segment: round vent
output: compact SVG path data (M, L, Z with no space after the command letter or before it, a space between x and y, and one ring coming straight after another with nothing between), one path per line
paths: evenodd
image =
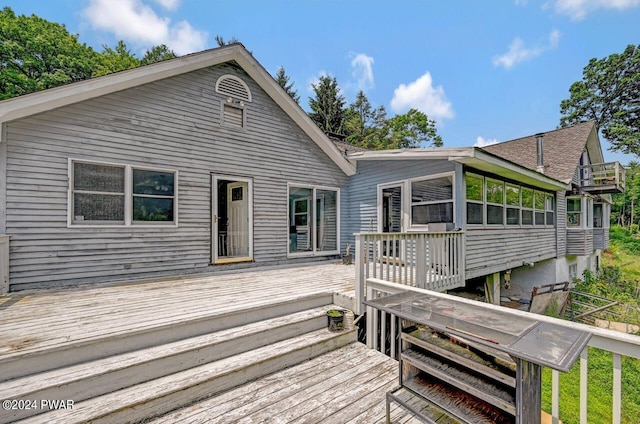
M215 91L223 95L232 97L234 99L249 102L251 102L251 93L246 83L236 76L230 75L223 75L217 80L216 84Z

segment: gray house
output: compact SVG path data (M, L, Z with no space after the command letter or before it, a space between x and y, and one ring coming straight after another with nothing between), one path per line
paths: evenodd
M604 164L598 136L591 122L484 148L457 148L365 151L328 139L245 48L236 44L0 102L0 293L15 290L214 271L333 258L357 243L354 234L394 234L376 254L376 259L409 269L411 264L425 262L417 274L423 276L447 273L448 283L431 287L440 290L464 286L469 279L484 277L497 290L504 279L510 279L512 290L527 292L528 285L566 280L598 265L598 253L607 246L610 194L624 189L624 172L617 164ZM421 247L415 245L415 235L423 233L451 234L450 239L431 239Z
M243 46L236 44L0 102L0 231L5 251L10 238L9 267L0 291L13 290L226 269L257 264L279 264L339 254L341 194L355 168Z
M436 289L449 289L466 285L468 280L483 277L496 303L503 283L508 282L505 294L528 297L533 286L571 280L587 269L594 271L599 265L600 252L608 246L608 227L611 201L610 194L624 191L624 169L617 163L605 164L597 132L591 121L571 127L493 145L485 148L423 149L352 153L347 157L357 163L357 174L349 178L346 191L349 200L344 243L354 243L347 235L359 233L359 242L364 245L371 264L361 272L365 277L377 272L403 276L404 269L422 261L427 264L413 274L432 276L425 281L413 280L407 284ZM453 238L418 242L412 233L426 232L451 232ZM390 264L400 264L401 269L387 270ZM419 255L420 243L426 243Z

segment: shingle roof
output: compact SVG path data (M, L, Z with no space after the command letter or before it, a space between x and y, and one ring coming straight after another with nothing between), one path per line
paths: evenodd
M568 184L572 179L580 162L580 157L586 146L589 136L595 129L594 123L590 121L572 126L546 132L543 139L544 174ZM537 170L537 149L536 134L484 147L485 151L530 169Z
M329 137L334 144L345 156L351 153L368 151L369 149L353 145L347 142L337 139L333 137Z

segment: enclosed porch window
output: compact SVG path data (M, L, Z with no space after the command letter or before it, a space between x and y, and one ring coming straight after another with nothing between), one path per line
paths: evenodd
M453 212L453 175L447 175L438 177L411 181L411 222L412 226L419 226L426 225L430 223L453 223L454 219Z

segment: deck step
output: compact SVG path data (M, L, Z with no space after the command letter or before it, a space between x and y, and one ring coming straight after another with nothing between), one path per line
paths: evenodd
M213 311L205 313L200 312L194 317L186 316L178 320L168 320L152 327L144 327L137 331L113 332L107 336L82 339L71 342L56 343L52 346L33 350L25 349L2 355L0 359L0 381L10 380L55 369L83 363L146 348L174 342L259 321L323 306L334 302L331 293L318 293L313 295L292 296L277 303L269 303L248 308L231 308L225 313Z
M305 333L327 327L326 311L334 306L328 305L209 334L115 356L45 372L0 383L0 391L5 399L72 399L77 402L197 366L210 362L212 358L221 359ZM7 419L12 420L24 418L38 412L25 409L11 414ZM0 424L8 421L0 416Z
M73 409L60 409L24 419L20 423L77 423L90 421L94 423L130 423L158 416L221 392L305 361L356 341L356 331L344 331L333 334L325 328L317 330L199 366L76 403Z

